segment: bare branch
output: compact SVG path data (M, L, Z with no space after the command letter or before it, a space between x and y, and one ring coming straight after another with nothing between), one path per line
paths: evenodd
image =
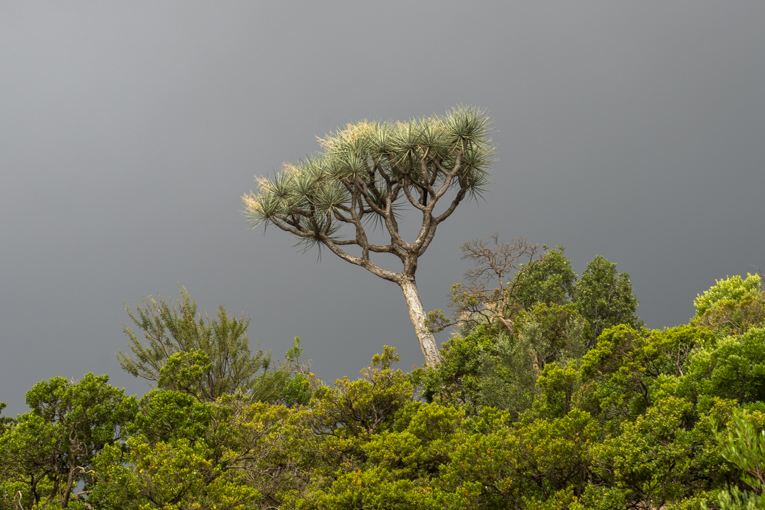
M511 244L500 242L497 234L490 236L490 243L476 238L461 245L464 259L472 261L475 267L466 271L463 283L452 286L452 307L458 315L452 323L468 323L477 324L484 321L490 323L497 318L511 333L514 327L512 318L516 311L511 309L510 299L513 294L513 288L507 286L511 275L524 268L528 269L537 260L538 245L530 243L523 238L518 238Z

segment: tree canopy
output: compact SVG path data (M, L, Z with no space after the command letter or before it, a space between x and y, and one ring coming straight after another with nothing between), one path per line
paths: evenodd
M138 400L109 385L107 376L85 375L80 382L57 377L36 384L27 394L29 412L2 421L0 432L0 510L222 509L227 510L290 508L305 510L360 508L435 509L604 510L662 508L669 510L734 510L763 508L765 491L765 321L749 314L747 331L725 333L715 324L697 322L662 330L649 330L626 315L603 313L595 317L627 321L609 326L591 343L590 320L577 310L577 279L559 248L519 267L504 288L512 290L504 311L513 331L497 318L466 327L444 345L442 364L406 372L396 368L396 350L386 345L356 380L344 376L331 384L292 377L270 401L256 401L245 391L221 391L212 399L199 378L216 365L212 362L180 358L159 367L159 385ZM727 286L707 292L723 296L710 306L731 302L742 308L753 293L719 292ZM195 327L212 327L195 312L193 324L176 307L178 321L193 332ZM599 262L606 290L615 280L610 263ZM297 359L298 345L286 357Z
M249 317L229 315L221 304L215 319L203 317L185 288L180 288L181 299L176 302L166 300L160 296L158 301L151 296L142 298L143 306L135 304L135 312L126 307L129 318L142 335L142 340L129 326L123 325L123 329L130 341L129 345L132 355L118 352L118 361L121 367L131 375L157 383L159 387L188 393L202 400L210 401L227 394L241 393L255 400L269 400L277 397L291 370L289 365L271 368L271 354L259 350L253 353L250 349L247 332L250 322Z

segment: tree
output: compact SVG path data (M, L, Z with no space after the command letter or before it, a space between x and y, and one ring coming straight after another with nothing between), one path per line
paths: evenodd
M392 370L392 365L400 359L395 353L395 348L384 346L384 353L373 356L371 366L362 370L362 379L353 382L345 378L336 381L334 387L324 386L318 389L314 395L313 408L318 419L316 426L322 433L335 432L338 427L342 427L345 432L355 436L369 436L389 422L395 413L412 399L413 387L401 370Z
M9 417L0 416L0 437L6 429L13 421L13 419ZM7 407L7 403L3 402L0 402L0 414L2 414L3 410Z
M296 237L307 247L324 247L345 261L364 268L381 278L398 284L403 292L420 345L428 365L435 366L441 361L433 333L425 324L426 315L418 294L415 277L419 259L431 244L438 226L450 216L465 197L479 195L487 181L487 168L493 151L488 137L490 121L483 111L469 107L458 107L445 115L414 119L407 122L361 122L353 124L320 140L323 151L294 164L285 163L283 171L272 178L260 178L258 191L244 195L245 215L254 226L272 224ZM408 206L421 214L421 225L414 241L406 242L399 228L400 210ZM388 254L398 259L403 267L399 272L390 271L373 262L371 255ZM381 229L390 242L377 245L370 237L369 225ZM436 210L436 204L454 189L447 206ZM354 235L343 236L348 231Z
M450 326L458 325L469 330L483 324L492 324L496 319L512 333L513 325L512 316L518 311L515 305L514 279L512 283L507 282L511 274L534 265L542 258L536 258L538 245L533 245L523 238L518 238L511 244L499 241L499 234L493 234L490 243L480 239L474 239L461 245L462 258L472 261L475 267L466 271L462 283L453 284L451 292L452 298L451 308L455 310L455 317L450 319L439 310L429 313L428 325L440 331Z
M78 384L59 376L37 384L26 394L26 400L32 411L21 415L0 438L0 456L4 460L0 468L1 490L3 484L15 483L22 496L18 504L30 509L53 502L66 509L72 502L86 500L91 488L89 475L92 471L94 457L107 446L124 438L126 426L137 413L136 397L126 397L123 390L108 385L108 375L96 376L89 372ZM81 481L84 485L81 491L76 490Z
M738 275L724 279L716 280L716 284L695 299L694 304L697 310L695 316L696 318L704 316L708 312L716 306L723 302L731 300L736 301L740 301L749 296L755 297L759 297L762 292L761 285L761 277L758 275L747 274L747 278L745 279Z
M729 428L724 432L716 431L715 436L722 449L722 456L730 463L736 466L742 473L741 479L750 487L751 491L742 491L735 485L731 487L729 491L721 491L718 497L718 502L723 510L732 510L742 508L762 508L765 504L765 430L758 430L750 413L742 409L737 409L733 414Z
M733 334L742 335L752 328L761 327L765 322L765 294L761 286L761 276L748 274L746 280L738 276L730 277L724 280L717 280L715 285L702 295L698 295L694 303L697 310L695 315L692 319L692 323L708 329L721 337Z
M96 508L185 510L198 509L240 510L244 508L282 508L281 493L298 490L303 483L298 463L303 453L313 451L304 438L311 439L307 426L307 412L302 409L289 409L283 406L226 396L214 402L200 402L188 395L176 391L155 389L141 400L141 410L131 429L132 434L126 443L110 445L95 460L94 476L96 483L88 501Z
M564 305L570 302L574 296L578 276L571 266L571 261L565 255L565 248L559 246L549 251L544 247L545 251L539 260L529 264L523 265L511 284L513 291L513 299L517 304L517 308L529 311L537 304L554 305Z
M545 245L539 253L538 246L519 237L510 244L499 241L496 233L487 241L476 239L462 244L463 258L473 262L474 267L465 272L463 282L453 285L451 293L454 318L447 318L440 309L430 313L428 324L439 330L456 324L464 337L451 338L444 346L444 365L424 375L425 397L432 400L489 405L520 412L531 404L536 380L547 363L579 356L585 348L583 334L590 327L570 301L575 289L577 277L561 246L548 251Z
M594 342L603 330L621 324L627 324L636 328L641 326L642 322L635 313L638 305L638 301L633 294L633 290L628 273L617 273L615 263L610 262L598 254L587 266L576 287L576 296L575 300L582 316L590 322L591 336L590 341Z
M688 368L690 387L708 400L715 396L723 398L735 399L742 404L765 401L765 328L753 328L741 336L730 336L720 340L717 344L710 348L704 349L694 354Z
M452 299L451 307L455 312L455 318L447 318L440 309L429 314L428 325L440 331L454 324L471 330L482 324L501 324L511 335L515 333L517 316L522 312L529 312L536 304L565 305L573 295L577 277L564 253L564 248L558 247L549 251L543 245L543 252L538 254L538 245L530 243L523 238L518 238L510 244L500 242L498 234L490 236L491 242L475 239L461 245L462 259L472 260L474 267L465 272L463 282L454 284L451 291Z
M241 393L255 400L272 400L280 395L284 382L291 373L288 364L269 372L271 361L270 353L250 351L246 331L250 322L249 318L230 316L221 304L216 320L197 313L197 307L185 289L181 288L181 301L168 303L160 296L158 301L151 296L142 298L144 306L136 305L135 313L126 307L130 320L144 333L145 346L128 326L122 326L129 339L132 356L119 352L118 361L123 369L133 376L156 382L161 388L186 392L206 402L227 394Z
M705 434L692 428L694 417L692 402L676 397L668 397L656 403L634 421L623 422L618 436L607 438L592 449L594 474L609 486L621 488L630 502L621 508L667 508L667 503L681 501L700 489L704 489L712 473L708 471L700 473L697 466L699 454L707 444L715 442L708 429ZM697 424L703 427L707 420L702 418Z

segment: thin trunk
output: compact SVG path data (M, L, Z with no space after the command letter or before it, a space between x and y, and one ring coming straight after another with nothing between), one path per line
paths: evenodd
M67 508L74 483L74 476L77 466L77 458L76 453L79 449L77 442L77 434L72 435L74 431L73 429L69 436L70 446L70 450L69 454L71 463L67 479L67 483L62 504L62 508Z
M538 359L536 354L534 350L529 345L529 354L531 363L532 373L535 381L539 379L541 372Z
M438 347L435 340L434 334L429 330L425 324L426 314L418 294L414 276L403 276L399 282L406 300L411 320L413 324L425 359L428 366L433 367L441 364L441 359Z

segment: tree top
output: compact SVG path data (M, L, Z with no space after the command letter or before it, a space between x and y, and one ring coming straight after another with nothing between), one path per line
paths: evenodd
M430 215L432 208L427 205L436 202L448 189L458 187L463 194L478 195L487 182L487 168L493 155L490 137L490 120L483 110L461 105L444 114L412 119L405 122L362 120L318 139L322 150L295 163L285 163L282 170L272 177L257 177L258 191L244 195L245 215L255 227L263 223L273 222L309 242L322 238L337 239L335 234L342 223L355 223L353 217L385 221L385 217L394 214L393 207L405 199L415 208Z

